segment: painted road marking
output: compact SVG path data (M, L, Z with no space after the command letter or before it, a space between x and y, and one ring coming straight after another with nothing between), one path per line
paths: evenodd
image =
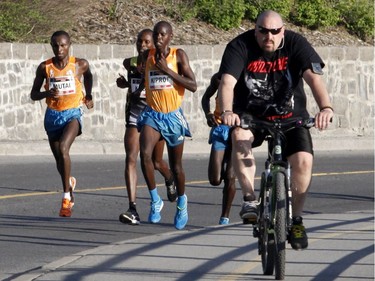
M4 195L0 196L0 200L16 198L25 197L37 196L46 195L52 195L62 193L59 191L48 191L44 192L36 192L16 194L8 195ZM314 177L329 176L344 175L363 174L368 174L375 173L375 171L373 170L369 170L367 171L356 171L338 172L316 173L315 172L312 176ZM104 187L88 189L84 189L76 190L75 193L80 193L96 191L100 191L115 190L123 189L126 187L124 186L119 186L117 187ZM208 181L190 181L185 183L186 185L193 184L206 184L210 182ZM145 185L140 185L139 188L144 188L147 186ZM160 186L164 186L164 184L157 184L158 188ZM254 179L259 180L260 178L261 177L257 177Z

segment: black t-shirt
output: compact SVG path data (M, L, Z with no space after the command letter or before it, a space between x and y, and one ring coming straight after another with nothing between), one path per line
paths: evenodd
M303 87L303 82L302 75L305 70L311 69L315 72L319 72L324 66L323 61L312 47L303 36L291 31L285 31L283 42L281 42L279 49L272 54L267 56L261 49L256 41L254 30L249 30L232 40L227 46L224 52L220 68L220 73L226 73L231 75L237 79L237 83L234 90L234 98L233 111L237 113L246 112L260 117L265 116L283 115L293 113L293 116L309 117L306 107L306 96Z

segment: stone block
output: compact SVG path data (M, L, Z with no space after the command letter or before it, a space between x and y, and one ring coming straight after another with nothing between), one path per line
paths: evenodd
M17 60L21 59L22 60L26 59L26 51L27 45L23 44L12 44L12 59L17 59Z
M26 60L36 60L39 62L38 64L45 60L46 60L54 56L51 46L48 44L29 44L28 46L27 44L26 55Z
M71 52L72 56L74 56L78 58L82 58L88 60L90 63L90 60L98 60L99 58L99 46L95 45L84 44L80 44L76 45L72 44L71 48Z
M374 62L374 54L375 50L374 47L361 47L359 50L359 58L361 62ZM373 65L374 67L374 64Z
M113 57L113 49L112 45L108 44L102 44L104 45L99 45L99 54L98 59L101 60L112 59Z
M113 45L113 58L115 58L121 60L121 64L124 59L127 58L133 57L138 55L135 45L134 46L130 45Z
M5 60L12 59L13 56L12 51L13 44L11 43L0 43L0 60Z
M357 61L359 58L359 48L348 47L344 47L345 53L345 58L344 56L343 60L350 61Z

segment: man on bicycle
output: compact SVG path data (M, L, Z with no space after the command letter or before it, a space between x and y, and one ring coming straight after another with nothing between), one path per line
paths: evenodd
M231 126L236 126L232 131L232 155L233 167L243 193L243 203L240 214L241 218L250 221L256 222L258 213L256 197L254 193L255 162L252 150L263 142L264 136L261 131L239 128L242 113L250 114L255 117L268 120L281 119L286 119L290 117L309 117L306 107L306 96L303 86L303 80L307 83L320 110L315 116L315 127L321 130L326 129L333 115L333 110L326 87L321 77L324 64L322 60L305 38L294 32L286 30L282 19L278 13L269 10L262 13L258 16L255 29L250 30L238 36L227 45L221 62L220 71L222 77L218 95L220 107L223 109L221 117L224 124ZM291 246L296 250L307 248L308 241L301 217L305 200L312 176L313 154L313 147L310 133L307 128L300 127L286 133L287 143L284 154L290 163L292 168L291 178L293 217L293 224L290 236Z

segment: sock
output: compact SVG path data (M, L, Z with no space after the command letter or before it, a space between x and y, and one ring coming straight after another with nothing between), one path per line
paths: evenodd
M72 200L71 199L70 192L64 192L63 194L63 198L66 199Z
M129 208L133 210L136 210L136 203L134 202L130 202L129 204Z
M181 196L178 196L177 202L177 206L181 208L184 208L186 205L187 200L187 196L185 194Z
M173 184L174 180L173 173L170 179L165 179L166 186L167 185L169 186Z
M256 200L254 195L246 195L244 196L243 197L243 201L248 202L255 201Z
M158 194L157 187L151 190L149 190L149 191L151 198L152 202L156 202L159 201L159 197L160 198Z
M296 225L301 225L303 224L303 220L301 216L296 216L292 218L293 224Z

